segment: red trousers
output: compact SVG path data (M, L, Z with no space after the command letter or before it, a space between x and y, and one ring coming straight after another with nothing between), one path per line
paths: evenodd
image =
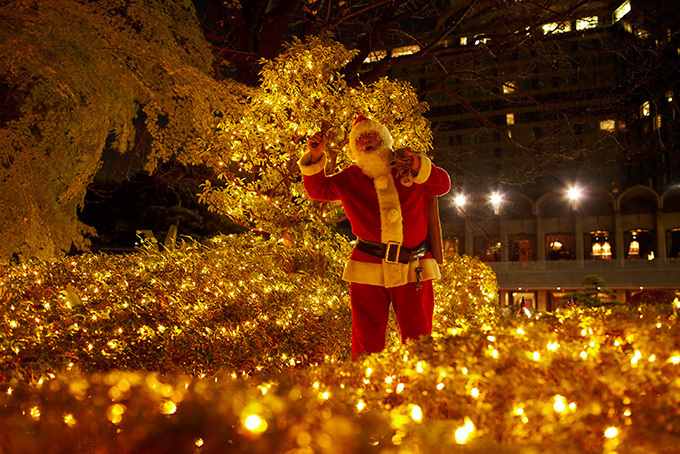
M434 298L432 280L422 282L421 290L416 290L416 283L408 283L399 287L389 288L366 284L350 283L350 291L352 315L352 360L362 353L378 352L384 350L386 332L389 316L390 302L393 306L401 335L402 343L409 339L416 339L421 336L431 334L434 306Z

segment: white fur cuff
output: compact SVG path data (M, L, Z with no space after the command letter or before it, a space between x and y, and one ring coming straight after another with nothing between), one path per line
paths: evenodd
M302 174L308 176L314 175L320 172L324 171L327 159L326 153L323 153L321 159L315 163L311 163L311 152L306 152L301 158L298 162L298 164Z
M421 165L418 174L413 178L413 182L417 184L421 184L428 180L430 176L432 168L432 164L429 158L424 156L420 156Z

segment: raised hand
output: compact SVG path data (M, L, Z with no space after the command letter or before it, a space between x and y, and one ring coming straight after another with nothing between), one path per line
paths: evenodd
M307 141L308 149L311 154L311 159L312 163L319 161L320 160L325 148L326 138L326 132L322 131L318 131L311 136Z

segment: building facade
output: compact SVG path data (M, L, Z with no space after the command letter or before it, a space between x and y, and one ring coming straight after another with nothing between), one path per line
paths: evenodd
M676 100L680 77L680 41L677 31L660 23L663 13L650 14L650 2L620 0L591 2L576 16L565 14L550 22L512 32L513 22L507 11L491 10L485 20L460 26L443 44L449 50L441 54L442 67L456 68L455 76L442 78L438 65L399 69L390 76L409 80L416 87L425 87L440 77L444 88L424 95L429 105L438 165L449 169L455 188L440 205L447 248L487 261L499 277L501 305L514 305L522 298L537 310L555 310L569 292L582 289L585 276L600 276L619 301L628 301L635 294L648 289L680 290L680 112Z

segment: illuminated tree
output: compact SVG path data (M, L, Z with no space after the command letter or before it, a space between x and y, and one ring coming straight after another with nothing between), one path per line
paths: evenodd
M356 115L360 113L379 121L389 129L395 139L395 147L408 146L419 152L427 152L431 145L429 123L423 116L427 106L420 102L408 83L383 78L370 85L353 88L348 86L340 70L355 53L335 41L313 38L306 42L295 40L278 58L264 63L260 88L253 89L242 117L222 122L220 138L205 152L195 158L210 165L225 185L217 186L207 180L200 198L213 208L252 230L266 232L287 242L298 240L313 241L326 236L325 217L341 206L313 202L305 195L298 169L297 161L306 149L306 139L325 124L330 126L326 148L330 158L330 171L349 162L343 151L348 143L348 134Z
M0 9L0 94L1 100L0 119L0 229L3 233L0 255L5 261L11 255L47 258L71 248L83 248L93 230L78 220L87 186L101 165L104 154L129 153L131 160L151 171L158 162L205 148L218 121L239 113L241 104L239 86L227 82L217 83L212 77L210 51L197 25L192 3L188 1L161 3L152 1L130 2L114 0L100 2L44 0L4 2Z

